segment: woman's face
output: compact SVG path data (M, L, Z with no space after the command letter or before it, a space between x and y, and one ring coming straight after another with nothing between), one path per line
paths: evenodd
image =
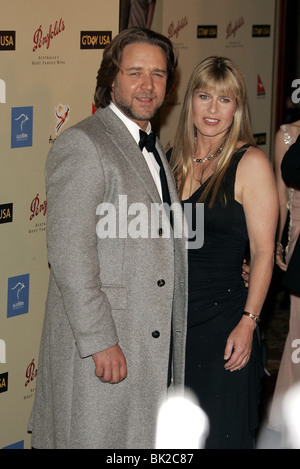
M196 89L192 98L192 106L193 120L198 132L202 135L209 137L224 136L227 132L228 128L231 126L236 108L236 98L225 94L220 94L214 89Z

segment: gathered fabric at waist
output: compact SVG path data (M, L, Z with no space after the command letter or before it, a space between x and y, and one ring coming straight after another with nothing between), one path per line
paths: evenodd
M244 308L248 290L245 286L242 276L242 266L247 244L244 238L237 237L233 242L232 237L222 236L214 234L207 239L201 249L189 251L189 324L199 323L204 322L220 314L223 314L234 309L238 312Z
M227 315L234 321L238 322L242 315L246 301L248 289L243 284L242 280L239 285L222 287L205 288L192 292L189 297L188 310L188 327L203 323L213 319L220 315Z

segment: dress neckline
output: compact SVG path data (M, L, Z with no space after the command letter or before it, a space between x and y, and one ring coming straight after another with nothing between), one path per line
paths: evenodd
M203 184L200 185L198 189L197 189L191 194L189 198L182 200L183 203L187 202L197 194L199 193L197 192L201 192L201 191L206 184L212 177L212 175L210 176L205 180Z
M188 199L186 199L182 200L182 203L187 203L192 198L196 196L203 188L212 177L212 175L205 180L203 184L199 185L201 186L193 192ZM233 160L234 156L238 154L241 150L245 149L246 150L252 144L246 143L237 149L235 153L233 155L230 164L234 161Z

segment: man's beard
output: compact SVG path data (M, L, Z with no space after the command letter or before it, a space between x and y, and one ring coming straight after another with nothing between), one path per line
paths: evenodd
M143 112L143 115L140 115L133 111L132 107L116 101L117 106L118 106L125 115L131 119L137 121L148 121L153 117L156 112L157 109L155 108L152 113L145 115Z
M123 98L119 95L117 86L115 86L113 92L114 103L116 104L116 105L126 116L135 121L149 121L156 113L161 106L161 104L157 104L152 110L145 110L143 113L143 110L139 111L140 110L135 110L133 106L128 104L124 102Z

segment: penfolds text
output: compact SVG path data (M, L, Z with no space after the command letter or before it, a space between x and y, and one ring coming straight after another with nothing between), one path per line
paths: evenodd
M44 34L42 27L42 25L41 24L37 30L36 30L34 34L33 39L34 44L33 51L34 52L39 48L44 47L45 45L48 50L50 45L51 40L65 30L65 26L64 22L62 18L59 19L61 20L55 22L54 26L50 24L48 32Z

